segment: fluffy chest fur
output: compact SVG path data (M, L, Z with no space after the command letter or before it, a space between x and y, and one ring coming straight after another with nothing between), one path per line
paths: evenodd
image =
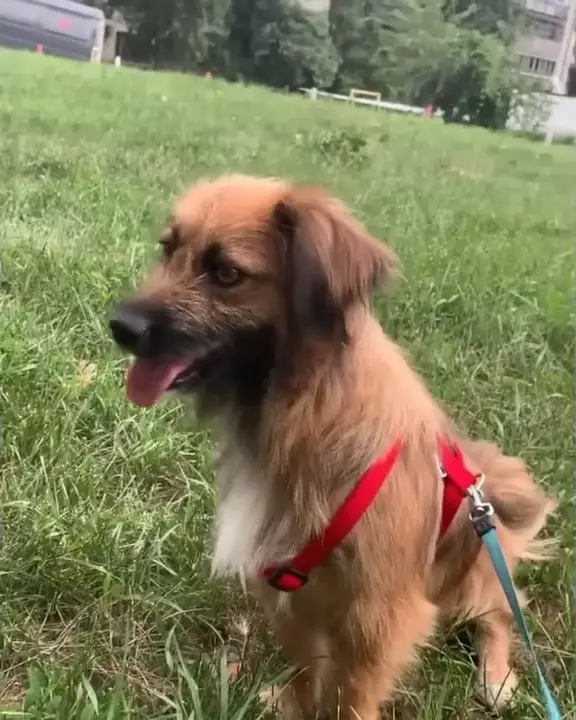
M272 512L272 486L270 478L265 477L261 470L237 446L231 445L221 454L216 475L218 497L216 519L216 536L212 567L214 573L224 575L238 575L247 579L255 577L261 568L289 557L297 551L294 541L290 541L288 517L274 518Z

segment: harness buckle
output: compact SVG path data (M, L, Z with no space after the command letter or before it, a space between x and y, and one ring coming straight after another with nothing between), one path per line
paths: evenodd
M281 566L277 568L266 578L269 585L275 589L282 592L289 593L299 590L308 582L308 575L288 566Z

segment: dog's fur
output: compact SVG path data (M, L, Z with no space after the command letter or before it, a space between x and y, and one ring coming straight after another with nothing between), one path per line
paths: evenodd
M299 668L284 702L284 717L313 719L321 710L330 718L377 720L380 704L390 698L400 678L433 633L439 616L477 617L480 683L489 703L500 704L509 698L516 682L509 663L512 617L495 575L469 521L465 502L445 537L438 538L443 487L437 471L437 438L441 433L460 443L469 467L486 475L485 494L495 507L500 540L512 569L521 558L540 559L547 542L534 540L556 505L532 480L521 460L504 455L495 444L470 440L457 430L370 310L370 295L395 274L397 259L391 248L373 238L342 204L323 191L278 180L229 176L199 183L179 198L163 239L164 256L134 302L170 327L148 354L159 357L187 352L204 343L211 351L209 364L193 388L201 414L214 428L222 448L216 480L219 493L214 571L241 575L260 599L288 660ZM396 438L405 438L406 447L380 494L348 538L298 593L282 595L257 578L259 568L291 557L328 523L333 513L369 465L387 451ZM219 284L213 273L229 273L230 265L240 273L237 283Z

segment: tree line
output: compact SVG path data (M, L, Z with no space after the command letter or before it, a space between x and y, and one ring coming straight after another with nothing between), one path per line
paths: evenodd
M322 11L310 9L310 3L293 0L91 0L109 15L119 9L131 30L126 50L130 59L157 67L169 67L196 72L209 72L232 81L257 83L293 91L299 87L315 87L343 93L354 87L380 92L388 99L420 105L432 105L443 111L445 122L466 122L494 129L503 127L515 98L533 89L533 83L521 75L512 46L526 21L513 0L331 0Z

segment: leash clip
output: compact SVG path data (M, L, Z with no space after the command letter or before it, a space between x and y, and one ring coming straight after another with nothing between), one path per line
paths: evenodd
M491 503L485 501L482 489L486 478L484 474L480 474L477 479L476 483L468 488L468 494L470 502L470 508L469 517L479 537L482 537L495 528L493 517L495 513L494 508Z

